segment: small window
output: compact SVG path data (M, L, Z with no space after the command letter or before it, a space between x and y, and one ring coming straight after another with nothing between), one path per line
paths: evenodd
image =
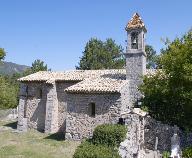
M88 111L89 109L89 114L91 117L95 117L96 109L95 103L91 103L90 102L89 107Z
M27 85L25 90L26 96L28 96L28 87Z
M43 95L43 93L42 89L37 89L36 97L39 99L42 99Z
M43 94L42 90L41 88L39 94L40 100L42 98Z
M42 99L43 95L43 93L42 89L38 89L37 96L38 99Z
M118 124L125 125L125 122L124 118L119 118L119 120Z

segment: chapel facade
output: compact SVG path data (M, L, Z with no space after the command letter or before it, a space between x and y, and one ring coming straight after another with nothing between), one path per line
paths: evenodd
M65 132L65 139L82 140L80 139L91 137L93 133L94 128L100 124L113 123L113 124L118 123L125 114L132 112L135 105L137 105L142 96L137 87L142 83L142 76L144 75L154 73L153 70L146 70L145 36L146 28L140 16L136 12L127 24L125 29L127 33L127 48L124 54L126 59L126 65L125 69L99 70L79 70L60 72L41 71L19 79L21 83L20 92L19 109L18 124L17 128L21 131L25 131L31 128L48 133Z

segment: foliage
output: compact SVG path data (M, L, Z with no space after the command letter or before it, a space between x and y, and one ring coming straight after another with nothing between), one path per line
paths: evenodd
M165 151L162 153L162 157L165 158L169 158L171 154L169 153L171 152Z
M146 45L145 47L145 51L147 55L147 65L146 66L148 69L153 68L154 68L154 69L158 67L159 57L154 49L151 45Z
M15 86L11 85L11 83L6 80L3 76L0 76L0 109L11 108L16 107L18 102L17 97L17 88Z
M73 157L74 158L120 158L120 157L117 150L112 150L111 148L101 145L95 145L87 141L84 142L77 148Z
M38 59L36 60L32 63L32 64L31 68L26 69L23 74L23 76L26 76L31 74L34 73L41 71L48 71L47 64L43 63L45 62ZM50 72L50 69L49 70Z
M104 42L95 38L92 38L86 45L84 50L83 55L80 59L79 66L75 67L78 69L86 70L95 69L114 69L123 68L125 65L125 60L122 53L123 53L123 50L121 46L116 44L115 41L109 38Z
M0 48L0 60L4 59L6 55L6 53L4 49L2 48Z
M183 149L182 153L182 157L185 158L191 158L192 156L192 147L188 147L188 148Z
M42 61L38 59L36 60L32 63L32 65L31 69L33 73L40 71L47 71L47 65L44 65L44 61Z
M74 158L116 158L120 158L117 149L122 141L125 139L127 130L125 126L121 125L118 125L107 124L103 125L100 125L96 127L93 133L93 138L85 141L78 147L73 157Z
M27 76L33 73L32 69L31 68L27 68L23 73L22 76Z
M93 133L92 143L93 142L95 144L100 144L113 147L118 147L123 140L125 139L127 130L126 127L127 126L117 124L117 125L110 124L106 124L104 125L100 125L96 127Z
M142 106L141 109L142 110L146 112L148 112L149 111L148 106Z
M171 124L175 124L182 128L186 130L192 130L192 117L191 112L192 114L192 81L192 33L187 33L181 38L176 38L173 42L167 43L167 48L163 50L160 59L160 63L163 69L156 74L150 77L144 77L144 83L140 88L144 95L143 102L143 106L147 106L149 110L149 114L158 120Z
M14 108L18 105L19 99L19 83L17 79L18 79L21 77L26 76L33 73L40 71L46 71L47 69L47 65L45 65L43 61L37 60L36 60L32 63L32 67L27 69L22 73L15 73L12 75L8 75L0 76L0 82L1 80L0 87L0 108L4 108L2 109L9 108Z

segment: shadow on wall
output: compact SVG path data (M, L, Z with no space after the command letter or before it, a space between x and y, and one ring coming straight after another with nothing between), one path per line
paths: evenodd
M48 136L43 139L49 139L59 141L64 141L65 140L65 136L64 132L57 132L59 133L55 133Z
M66 119L65 119L61 126L59 128L59 132L65 132L66 130Z
M41 99L41 100L38 104L31 118L30 117L30 122L36 122L37 126L36 124L36 127L39 132L44 132L45 128L46 110L46 100Z
M4 126L9 127L13 129L17 129L17 120L16 122L12 122L4 125Z

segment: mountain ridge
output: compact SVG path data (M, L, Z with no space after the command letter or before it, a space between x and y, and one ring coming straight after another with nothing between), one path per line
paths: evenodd
M0 63L0 74L5 75L11 75L15 73L23 73L27 68L31 68L29 66L17 64L12 62L2 61Z

